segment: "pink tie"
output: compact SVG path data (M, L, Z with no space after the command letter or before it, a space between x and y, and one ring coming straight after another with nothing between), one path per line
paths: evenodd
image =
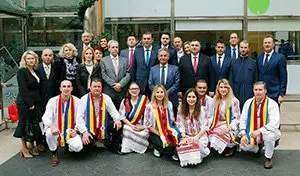
M133 53L133 49L130 50L130 55L129 59L130 71L132 67Z
M196 74L197 68L197 57L196 56L192 57L194 58L194 71Z

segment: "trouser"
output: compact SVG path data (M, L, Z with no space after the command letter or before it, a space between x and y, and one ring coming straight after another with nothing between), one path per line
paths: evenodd
M172 144L169 144L167 147L163 148L163 144L161 139L160 136L157 135L153 133L150 133L149 141L150 139L150 141L153 145L154 149L155 149L162 153L162 152L166 152L172 155L173 153L174 155L175 149L176 146Z
M51 152L52 151L56 151L58 146L58 135L53 135L50 128L47 128L45 135L46 135L46 141ZM77 152L81 151L82 147L82 143L81 139L77 134L77 136L72 138L68 140L67 144L64 145L68 145L69 149L69 151L72 151Z
M280 133L272 132L273 131L269 131L262 133L264 141L263 140L263 144L265 149L265 154L264 154L266 158L272 158L273 156L275 145L276 139L277 141L280 137ZM254 153L258 152L259 148L259 146L257 145L253 146L249 144L249 145L245 147L246 146L241 146L241 149L245 151L247 151L254 152ZM260 141L260 137L259 137L256 138L258 144Z
M104 139L102 141L103 143L106 147L107 148L113 152L115 152L120 151L121 147L121 143L122 139L121 134L122 136L122 128L118 130L117 131L115 127L114 129L114 121L110 118L109 117L108 124L108 136ZM87 145L84 145L84 149L87 149L93 146L98 139L97 140L97 136L93 136L93 140L90 140L91 143Z

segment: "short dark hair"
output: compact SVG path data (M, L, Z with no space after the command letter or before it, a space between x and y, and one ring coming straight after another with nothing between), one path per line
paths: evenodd
M94 77L96 78L92 78L90 84L90 85L94 82L101 82L102 84L102 80L100 78Z
M218 43L225 44L225 41L223 39L219 39L216 41L216 45Z
M137 39L137 35L136 37L135 33L132 32L128 34L130 35L127 36L127 38L130 37L135 37L133 38Z
M153 34L149 31L147 31L142 34L144 35L151 35L151 38L153 38Z
M164 36L164 34L169 36L170 37L171 36L169 32L161 32L159 38L163 37L162 36L163 34Z

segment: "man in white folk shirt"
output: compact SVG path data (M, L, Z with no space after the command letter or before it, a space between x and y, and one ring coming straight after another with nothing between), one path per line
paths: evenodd
M76 127L82 135L82 140L84 148L88 149L95 144L98 146L103 146L103 144L109 149L113 152L121 154L120 150L121 142L122 124L120 120L122 120L119 113L115 107L110 97L102 92L102 82L99 78L94 78L91 82L90 89L90 93L86 94L81 99L81 103L78 112L76 116Z
M79 152L82 148L82 143L80 138L75 129L75 125L76 121L75 115L77 114L78 107L80 104L80 99L70 94L73 89L72 84L69 80L65 80L61 82L60 87L61 94L50 99L47 104L45 112L42 118L44 125L45 125L46 141L52 154L52 157L50 163L52 166L56 166L59 163L58 152L57 153L58 146L63 147L68 144L69 151Z
M240 121L240 137L241 135L240 145L242 150L247 151L253 152L259 155L263 144L266 152L264 152L265 158L265 162L264 167L267 169L271 169L273 165L272 164L272 157L273 157L276 140L278 140L281 134L279 129L280 119L280 115L279 108L276 102L267 96L266 97L267 90L266 83L261 81L255 83L253 89L254 93L254 97L247 100L244 105Z

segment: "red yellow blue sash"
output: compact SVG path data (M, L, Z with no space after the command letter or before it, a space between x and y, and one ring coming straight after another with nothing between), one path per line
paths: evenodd
M58 128L60 132L60 134L58 138L58 142L59 146L63 147L64 146L66 141L71 138L70 134L66 131L69 129L74 129L75 124L74 121L74 101L72 96L71 95L66 104L66 108L64 108L65 104L62 99L62 95L59 95L58 108Z
M213 130L216 126L218 124L219 116L219 106L221 105L218 105L216 109L215 109L213 121L211 125L210 130ZM232 120L232 108L230 107L231 108L226 108L225 116L226 118L226 122L227 128L229 128ZM231 131L229 133L231 138L231 142L235 142L235 138Z
M205 107L207 102L207 99L205 94L203 101L202 99L201 104L201 105Z
M142 116L144 112L148 98L147 97L143 95L139 95L139 97L137 103L133 109L133 110L130 108L126 108L125 117L127 117L127 118L131 123L132 124L136 125ZM132 113L129 112L133 111L132 112Z
M260 112L259 111L260 117L260 124L258 128L257 117L257 107L255 97L250 104L248 112L247 124L246 131L246 135L250 144L252 145L256 145L257 140L251 137L250 138L250 133L266 125L268 120L268 102L269 100L267 96L266 96L261 105ZM260 141L262 144L263 139L261 134Z
M101 94L100 96L99 107L99 115L98 113L99 118L99 122L98 129L97 128L96 121L97 123L97 115L95 111L95 106L92 94L90 93L89 93L87 98L86 111L86 125L89 133L95 136L100 140L104 139L109 136L107 127L108 125L108 119L106 116L106 104L104 98L105 97Z
M163 144L163 148L167 147L169 144L173 143L174 145L178 145L180 138L180 134L179 129L172 125L171 117L169 109L164 109L164 116L162 116L162 115L159 108L156 108L155 111L156 122L157 124L159 133ZM166 123L166 127L165 129L164 122Z

